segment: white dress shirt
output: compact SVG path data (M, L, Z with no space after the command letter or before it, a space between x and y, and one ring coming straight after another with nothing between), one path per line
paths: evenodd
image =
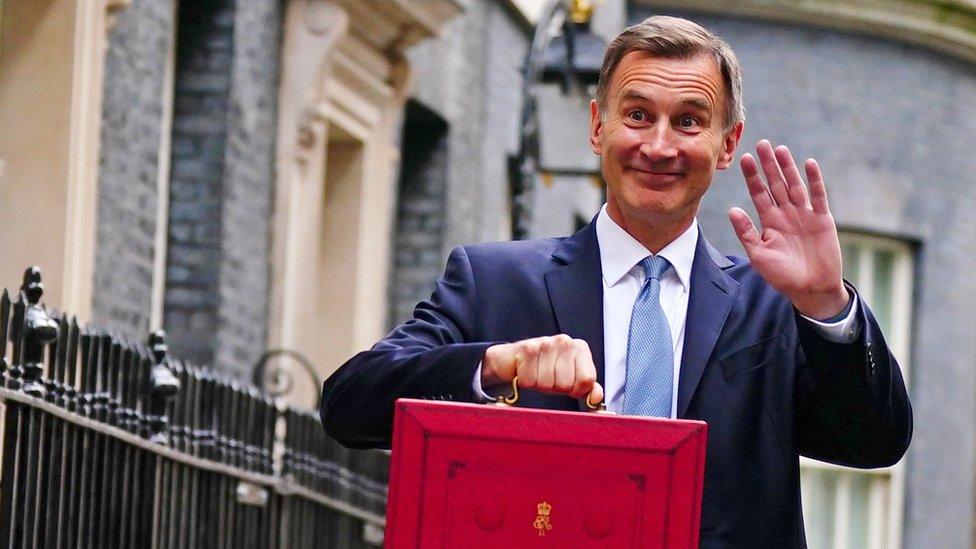
M645 281L644 270L638 263L651 254L646 248L612 220L604 206L597 217L596 232L599 243L603 278L603 295L605 370L605 401L609 412L622 413L625 393L626 363L629 329L634 303ZM670 327L674 365L672 397L672 418L676 409L678 380L684 340L691 272L699 232L697 221L693 221L689 228L659 252L672 265L660 278L660 303Z
M639 242L617 224L609 215L604 204L596 219L596 234L600 250L603 290L604 338L604 387L607 410L621 414L625 395L626 361L629 329L633 306L645 279L644 272L638 263L652 254ZM671 417L676 415L679 374L683 348L692 268L699 232L696 219L684 232L659 252L672 265L660 279L660 302L671 329L674 360ZM832 323L825 323L806 317L826 339L840 343L852 342L858 336L860 327L856 315L858 305L856 297L846 318ZM479 365L472 383L473 393L484 401L491 398L481 388L481 366ZM507 394L506 388L501 386L500 391Z

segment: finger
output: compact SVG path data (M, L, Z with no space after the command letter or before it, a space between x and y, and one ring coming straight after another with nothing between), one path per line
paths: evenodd
M762 244L761 236L747 213L740 208L735 207L730 209L729 214L730 221L736 234L743 246L747 254L751 258L755 249Z
M519 386L525 388L532 388L537 385L538 369L538 362L541 342L537 339L520 341L520 347L516 354L516 364L515 373L519 378Z
M807 194L806 189L795 162L789 150L786 146L780 146L775 149L775 154L777 162L784 176L790 200L795 207L802 208L809 208L810 204Z
M829 213L829 208L826 190L821 171L816 160L811 158L806 160L805 165L805 169L810 186L811 204L813 210L817 213L825 214Z
M556 345L557 356L554 368L554 382L553 386L556 391L562 393L572 393L575 384L576 374L576 367L575 363L578 352L573 339L567 336L556 336L558 339Z
M757 143L756 149L760 164L771 194L776 204L781 207L790 204L789 194L786 186L785 179L781 171L770 142L764 139Z
M740 160L740 167L744 176L750 196L761 219L764 213L774 206L774 202L759 173L759 167L754 157L750 153L745 153Z
M587 395L591 392L596 381L596 368L589 348L585 341L581 340L576 340L577 350L575 361L575 382L571 394L577 398L581 398Z
M552 390L554 382L554 372L556 360L558 355L556 351L556 345L553 338L545 337L541 343L536 375L536 387L541 390L546 391Z

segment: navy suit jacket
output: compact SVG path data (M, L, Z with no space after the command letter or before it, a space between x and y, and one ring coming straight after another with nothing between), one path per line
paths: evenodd
M911 409L899 368L887 347L878 325L863 301L858 309L862 327L858 341L841 345L823 339L794 309L785 297L771 288L743 259L723 256L700 236L692 268L686 330L678 388L677 417L707 421L709 427L702 513L702 547L789 547L805 545L799 491L799 455L854 467L881 467L896 463L908 447L912 429ZM394 401L400 397L473 401L472 379L486 349L492 344L563 333L588 342L602 383L604 367L602 270L594 222L569 238L482 244L454 249L431 298L417 306L413 319L397 328L368 351L356 355L325 382L320 411L327 433L349 447L382 447L390 444ZM525 391L519 405L577 411L580 402L571 398Z

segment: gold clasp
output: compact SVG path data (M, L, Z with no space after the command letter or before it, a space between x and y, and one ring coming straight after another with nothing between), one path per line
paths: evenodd
M585 404L588 410L596 413L607 414L612 414L614 413L607 410L605 401L602 401L596 404L592 404L590 400L590 395L588 394L585 400Z
M518 381L518 376L515 376L512 381L512 393L508 396L499 396L494 399L494 404L500 406L514 406L517 402L519 398Z
M512 391L510 395L506 396L496 396L492 404L505 407L515 406L519 399L518 375L512 379ZM586 396L585 405L588 410L595 413L605 414L609 414L613 415L613 412L608 411L604 400L594 405L590 400L590 395Z

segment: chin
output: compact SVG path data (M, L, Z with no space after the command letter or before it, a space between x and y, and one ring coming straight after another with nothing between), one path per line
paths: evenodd
M680 220L684 220L688 215L688 209L686 205L679 204L665 196L656 195L658 196L645 196L632 201L628 201L626 206L632 218L638 218L653 224L669 224Z

